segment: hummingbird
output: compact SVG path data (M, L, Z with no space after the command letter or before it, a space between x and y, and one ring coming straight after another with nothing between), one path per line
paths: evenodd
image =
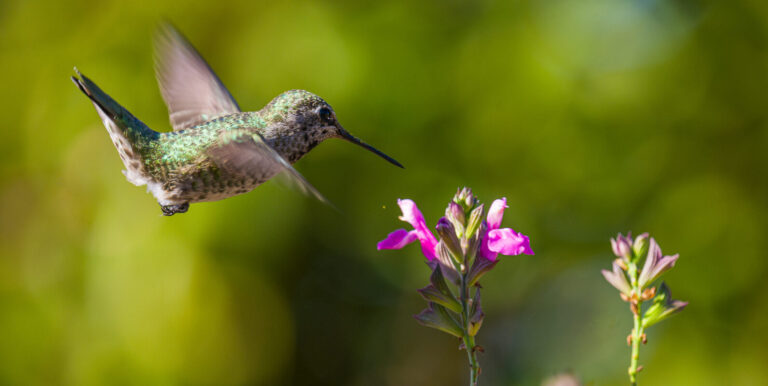
M160 26L155 41L155 73L163 99L168 108L172 132L158 132L151 129L99 88L95 83L75 69L76 76L70 77L76 86L90 99L107 130L125 167L123 173L128 181L138 186L146 185L161 207L164 216L187 212L191 203L220 200L248 192L282 172L294 186L324 202L329 203L292 165L325 139L339 138L363 147L399 167L404 168L399 162L352 135L341 126L332 107L317 95L305 90L290 90L278 95L259 111L244 112L211 68L189 41L170 25Z

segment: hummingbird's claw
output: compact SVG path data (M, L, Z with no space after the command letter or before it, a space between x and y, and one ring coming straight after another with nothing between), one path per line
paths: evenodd
M190 203L186 202L182 204L172 205L161 205L161 209L164 216L171 216L177 213L184 213L188 211L189 207L189 204Z

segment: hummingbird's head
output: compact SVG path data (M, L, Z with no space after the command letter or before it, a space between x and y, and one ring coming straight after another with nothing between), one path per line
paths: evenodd
M313 93L302 90L290 90L277 97L267 106L274 120L282 121L285 126L292 128L292 134L303 141L308 143L310 148L329 138L340 138L362 147L378 155L398 167L403 167L400 163L352 135L341 126L332 107L321 98Z

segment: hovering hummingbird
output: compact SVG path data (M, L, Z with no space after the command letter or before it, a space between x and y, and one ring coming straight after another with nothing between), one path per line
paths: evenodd
M163 98L168 108L173 131L160 133L152 130L114 100L75 68L77 76L70 77L80 90L90 98L103 122L126 168L123 172L128 181L138 186L145 185L157 200L165 216L187 212L190 203L218 200L248 192L283 171L302 191L313 195L323 202L328 202L292 165L322 141L329 138L340 138L361 146L399 167L404 167L395 160L350 134L338 122L334 110L320 97L304 90L285 91L257 112L242 112L233 97L193 46L175 28L165 25L158 32L155 47L155 72Z

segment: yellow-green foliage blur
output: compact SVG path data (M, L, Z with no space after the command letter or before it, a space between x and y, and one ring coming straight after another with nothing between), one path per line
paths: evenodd
M629 353L625 340L632 324L629 309L599 272L613 260L608 239L620 231L651 232L666 254L680 253L678 265L664 277L676 298L691 302L686 310L651 329L641 352L641 385L757 385L768 379L768 241L768 3L760 1L568 0L528 1L190 1L4 1L0 3L0 160L0 385L458 385L467 382L467 360L452 337L418 325L411 317L425 306L415 290L427 284L429 272L416 245L401 251L376 251L375 243L400 226L396 198L413 198L433 225L458 186L470 185L483 201L508 197L504 225L529 235L536 256L506 257L483 281L486 319L477 341L483 347L481 385L538 385L546 377L569 370L594 385L625 384ZM282 91L306 88L330 102L344 127L406 165L404 171L344 141L328 140L295 165L339 210L270 182L245 195L213 203L193 204L188 213L165 218L151 195L125 181L118 156L92 105L68 80L74 65L154 130L168 131L167 113L154 80L151 39L161 21L170 20L195 44L245 110L257 110Z

